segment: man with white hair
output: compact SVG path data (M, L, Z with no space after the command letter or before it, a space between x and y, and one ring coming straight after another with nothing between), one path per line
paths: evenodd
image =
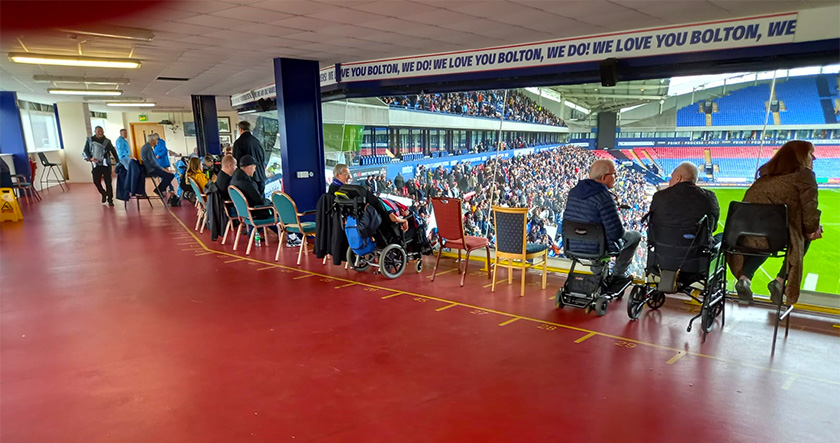
M140 154L143 165L147 176L155 176L160 178L161 182L158 186L155 191L160 197L165 199L163 194L174 178L174 174L170 173L160 166L156 159L154 148L157 145L159 137L155 134L149 134L146 138L146 143L142 146Z
M626 283L632 279L627 270L632 261L636 249L641 239L641 234L636 231L626 231L619 216L617 202L610 190L615 184L617 171L613 160L601 159L596 161L590 166L589 179L581 180L569 193L563 216L563 220L603 225L606 236L608 251L619 253L614 265L611 284L617 285ZM598 252L596 251L585 251L585 245L581 252Z
M693 226L705 216L709 219L713 228L717 227L720 214L719 204L715 194L696 185L699 173L698 169L692 162L683 162L675 168L669 181L669 187L654 194L649 213L651 225L668 226Z

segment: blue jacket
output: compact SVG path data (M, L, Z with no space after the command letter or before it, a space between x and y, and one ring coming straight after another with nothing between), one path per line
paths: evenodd
M158 164L163 168L169 168L171 165L169 158L169 152L164 139L159 138L157 144L154 149L155 156Z
M116 140L116 149L119 159L118 157L119 162L123 164L124 167L128 167L129 162L127 160L131 155L130 148L128 143L126 139L120 136Z
M125 163L120 163L116 169L117 176L116 199L124 201L128 201L132 195L146 195L145 186L145 174L143 168L136 159L129 158Z
M569 193L562 219L586 223L599 223L603 225L607 239L607 249L612 252L618 251L620 247L620 241L625 232L619 215L616 202L609 190L605 185L590 179L580 181ZM580 248L573 246L573 249L583 252L597 252L597 247L586 245L580 245Z

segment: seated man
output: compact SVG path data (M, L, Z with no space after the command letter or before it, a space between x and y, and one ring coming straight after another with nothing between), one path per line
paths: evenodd
M155 191L159 195L165 200L164 193L171 185L174 175L166 170L158 163L155 155L154 148L158 142L158 136L155 134L151 134L146 137L146 142L141 149L140 155L147 176L155 176L160 178L161 182Z
M636 231L625 231L619 216L617 202L609 190L614 187L616 178L616 170L614 162L610 160L602 159L596 161L590 166L589 179L581 180L569 193L563 219L577 222L599 224L603 225L606 236L608 251L620 253L615 262L612 278L612 284L626 283L633 278L626 272L631 263L636 249L641 239L641 234Z
M230 201L230 197L228 192L228 188L231 183L232 177L236 169L236 159L231 155L225 155L221 161L221 168L216 177L216 184L221 194L225 201Z
M715 194L696 185L699 173L698 169L692 162L683 162L675 168L669 181L669 187L655 193L649 211L649 224L664 226L693 226L705 216L708 218L713 231L717 226L720 215L719 205Z
M257 166L255 159L249 155L243 155L240 160L240 167L234 171L230 182L230 186L235 186L240 190L246 199L249 207L262 209L252 211L251 215L256 220L269 218L273 216L270 204L266 202L264 196L259 192L258 185L253 179Z

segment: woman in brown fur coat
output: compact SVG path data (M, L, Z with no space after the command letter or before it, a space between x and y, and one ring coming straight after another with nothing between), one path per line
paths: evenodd
M811 241L822 237L822 228L819 222L821 213L818 206L817 184L812 170L814 147L810 142L796 140L785 143L772 158L758 169L758 178L746 192L743 202L769 204L786 204L788 209L789 245L786 262L779 271L778 276L767 285L773 303L778 303L784 291L789 305L798 301L803 270L803 258ZM735 288L740 299L747 302L752 301L751 279L756 271L767 258L734 255L729 258L730 269L739 279L736 283ZM788 280L787 288L783 288L785 270L787 270Z

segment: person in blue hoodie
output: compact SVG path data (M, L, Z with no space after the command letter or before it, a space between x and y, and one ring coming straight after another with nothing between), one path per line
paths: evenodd
M619 252L613 270L612 283L625 283L632 278L627 272L641 239L641 234L637 231L626 231L623 227L621 219L619 215L617 202L610 189L614 187L616 179L616 167L612 160L601 159L594 162L590 168L589 179L582 180L570 191L563 216L563 220L569 220L578 222L600 224L604 226L607 242L607 249L611 252ZM581 252L598 252L593 245L580 245Z
M159 166L168 171L171 169L171 165L168 148L164 139L160 137L160 135L156 133L153 134L158 137L158 144L154 148L154 154L156 159ZM173 192L174 188L170 182L168 190Z

